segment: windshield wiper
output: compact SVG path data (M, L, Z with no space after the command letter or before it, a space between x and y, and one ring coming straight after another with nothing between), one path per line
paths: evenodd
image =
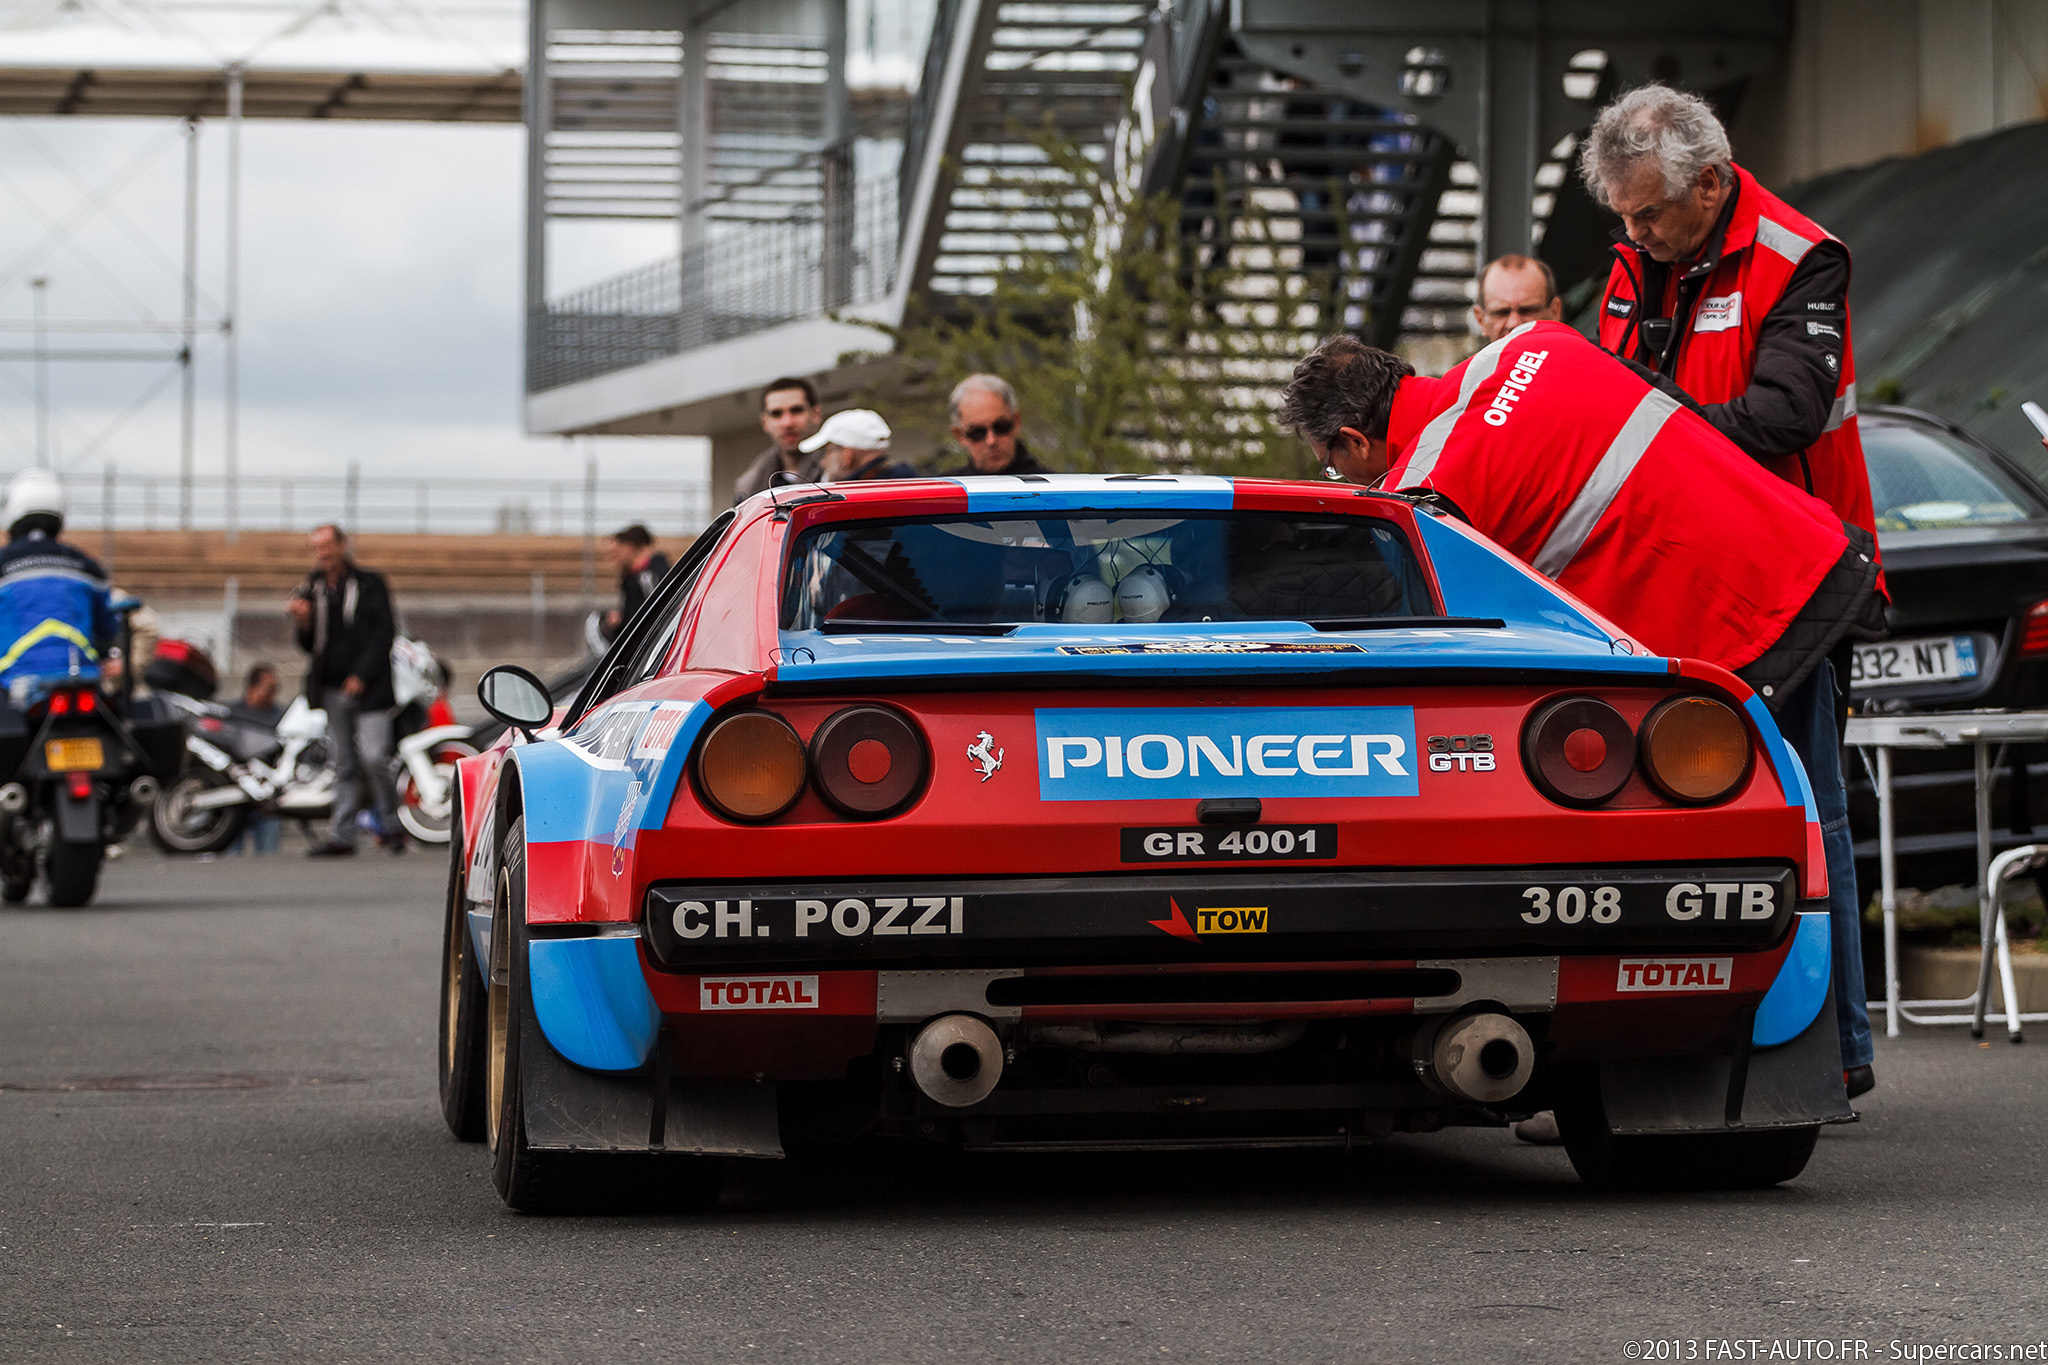
M1506 622L1500 618L1452 616L1378 616L1374 617L1344 617L1308 618L1304 622L1317 631L1339 631L1418 628L1447 628L1498 629L1505 628Z
M1018 627L1014 624L949 622L937 620L878 620L835 618L820 622L817 628L821 633L831 635L860 634L924 634L997 637L1011 635Z

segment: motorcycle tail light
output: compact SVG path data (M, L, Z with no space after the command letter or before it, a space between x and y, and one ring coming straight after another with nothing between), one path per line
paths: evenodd
M77 705L80 712L89 713L96 710L97 697L91 692L79 692L77 696Z
M2048 599L2036 603L2027 610L2022 619L2019 652L2022 658L2036 658L2048 657Z
M1637 737L1644 775L1661 796L1683 804L1702 804L1719 800L1734 790L1748 772L1753 752L1749 734L1740 716L1730 707L1709 697L1678 697L1660 704L1647 715Z
M69 693L58 692L52 694L49 701L49 714L54 715L66 714L70 710L71 700Z
M1589 697L1557 699L1541 707L1525 726L1522 738L1524 766L1532 781L1548 798L1567 806L1592 807L1611 799L1626 784L1636 762L1636 739L1626 719L1608 703Z
M884 707L863 704L838 711L821 724L812 737L810 752L813 780L823 798L837 810L854 818L881 818L900 810L923 789L929 770L928 752L918 729L900 713Z
M716 723L699 748L697 765L700 790L717 811L740 821L766 821L786 811L800 797L808 772L804 744L787 722L767 712L741 712Z
M69 773L67 781L69 794L74 800L84 800L92 795L92 779L89 773L82 772Z

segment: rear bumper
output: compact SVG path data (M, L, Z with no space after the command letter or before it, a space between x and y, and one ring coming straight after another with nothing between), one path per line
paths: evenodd
M1275 874L1146 875L799 884L656 884L647 894L643 922L648 951L661 969L702 973L953 967L999 968L1219 961L1261 962L1657 952L1759 951L1782 942L1796 910L1796 874L1786 865L1717 865L1328 871Z

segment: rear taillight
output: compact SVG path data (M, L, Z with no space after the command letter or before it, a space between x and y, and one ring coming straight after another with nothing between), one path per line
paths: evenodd
M77 693L77 709L83 713L89 713L96 710L97 698L94 693L88 691Z
M2033 659L2048 657L2048 599L2032 605L2022 617L2018 649L2021 657Z
M50 715L59 715L68 713L71 707L71 695L63 692L58 692L51 695L48 708Z
M1734 790L1748 772L1752 750L1748 730L1732 708L1711 698L1695 696L1670 699L1650 711L1637 736L1644 776L1663 797L1684 804L1703 804L1719 800Z
M769 820L787 810L801 795L808 772L804 744L786 721L767 712L741 712L718 722L707 735L698 753L698 780L704 795L717 811L739 821Z
M1625 717L1604 701L1584 697L1560 699L1543 706L1523 729L1523 766L1539 790L1561 804L1583 807L1596 806L1614 797L1627 782L1636 762L1635 736Z
M851 706L828 717L815 732L809 746L813 780L823 798L841 813L858 818L881 818L900 810L923 789L929 769L927 749L916 727L898 712L878 705Z

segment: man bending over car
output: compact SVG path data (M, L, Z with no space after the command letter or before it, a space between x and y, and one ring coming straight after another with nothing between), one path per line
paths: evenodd
M1759 466L1713 427L1683 394L1651 382L1565 324L1526 323L1439 379L1417 377L1408 363L1347 336L1332 337L1295 367L1280 419L1306 438L1333 477L1427 496L1560 584L1656 654L1702 659L1737 673L1761 696L1806 767L1822 823L1829 883L1835 992L1846 1085L1852 1095L1870 1088L1872 1051L1862 970L1860 921L1828 654L1844 637L1875 638L1883 627L1872 536L1838 518L1829 506Z

